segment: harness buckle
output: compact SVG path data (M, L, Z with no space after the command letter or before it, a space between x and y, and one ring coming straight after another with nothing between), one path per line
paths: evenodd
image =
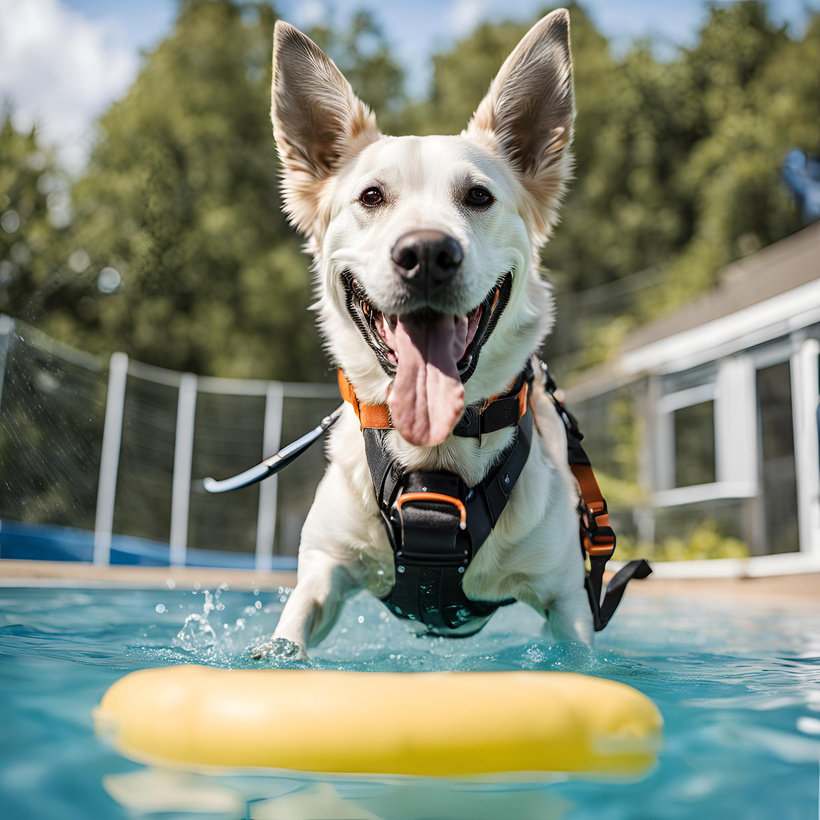
M614 552L616 545L616 536L609 523L608 511L605 499L601 503L599 509L592 510L583 498L579 503L579 508L583 546L588 555L592 557L604 557L609 558ZM598 524L598 518L606 519L603 523Z
M466 530L466 508L463 502L456 497L439 493L423 491L425 492L418 492L402 493L397 499L395 503L400 519L403 524L402 511L402 507L404 503L410 502L429 501L449 503L458 509L460 516L460 521L459 526L461 530Z

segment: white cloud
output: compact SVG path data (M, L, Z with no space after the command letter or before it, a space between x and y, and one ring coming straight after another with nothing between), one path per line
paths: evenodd
M452 32L455 37L461 37L467 35L481 22L486 19L490 10L489 0L456 0L449 12L449 21Z
M109 20L92 21L56 0L0 0L0 96L11 100L16 128L27 128L36 123L44 141L58 147L60 159L72 171L80 171L90 145L92 123L111 101L121 96L136 77L139 66L139 56L126 42L125 34L118 24Z

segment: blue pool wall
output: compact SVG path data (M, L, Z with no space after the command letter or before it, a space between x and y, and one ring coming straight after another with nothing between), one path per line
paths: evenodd
M88 562L93 561L94 535L92 531L48 525L6 520L0 520L0 559L69 561ZM170 566L170 549L168 544L138 537L114 534L112 538L109 563L113 565L130 566ZM187 548L185 566L237 569L255 569L255 554L247 553ZM283 571L296 569L296 557L273 556L271 569Z

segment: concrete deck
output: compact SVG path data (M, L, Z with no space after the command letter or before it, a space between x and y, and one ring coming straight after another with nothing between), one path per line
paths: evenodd
M101 566L77 562L1 560L0 559L0 587L50 587L165 588L171 586L178 589L213 588L224 582L233 590L268 590L295 586L296 572L267 572L210 568L177 567ZM820 572L795 575L732 579L662 579L653 577L630 584L629 597L692 597L752 602L761 606L820 612Z

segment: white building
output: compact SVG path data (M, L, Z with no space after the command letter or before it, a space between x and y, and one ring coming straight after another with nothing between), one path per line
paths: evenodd
M639 438L636 476L646 502L634 512L639 535L649 540L681 529L682 525L708 516L718 518L731 533L745 539L753 556L767 556L756 564L772 572L820 567L820 458L818 446L818 382L820 343L820 224L815 224L724 269L714 290L689 305L632 333L611 363L593 370L567 392L570 407L578 407L590 438L596 439L595 424L605 418L614 396L630 394ZM606 443L592 448L593 462Z

